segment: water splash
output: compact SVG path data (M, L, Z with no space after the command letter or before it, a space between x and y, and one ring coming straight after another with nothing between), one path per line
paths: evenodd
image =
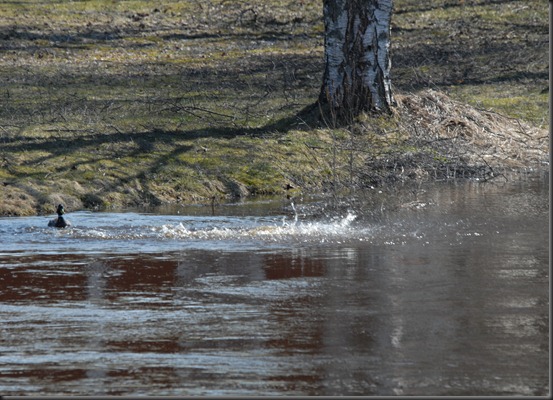
M327 241L349 238L353 239L358 238L367 233L367 229L353 228L352 223L356 218L355 214L349 213L344 217L338 218L328 221L300 221L296 209L292 223L284 219L279 223L249 224L247 220L237 221L229 226L216 226L196 228L194 224L186 225L182 222L175 224L167 224L149 228L153 235L159 238L178 239L223 240L243 240L250 239L272 241L284 241L288 239L300 239L304 241L319 241L323 239Z
M294 224L296 225L298 222L298 212L296 208L293 199L291 202L291 207L294 212Z
M73 227L61 230L37 226L36 222L21 229L20 239L13 243L13 250L20 248L22 243L31 244L34 251L76 251L81 252L112 251L158 251L188 248L220 248L229 249L249 247L258 248L265 245L278 246L288 246L298 244L343 243L347 241L370 240L374 235L374 229L355 223L357 217L353 212L337 217L322 219L301 219L298 210L294 208L294 216L194 216L162 215L127 213L83 213L79 215Z
M398 226L390 221L383 223L351 211L345 211L342 215L321 217L305 216L294 203L291 215L230 215L218 216L170 215L130 213L98 213L82 212L73 214L74 225L66 229L54 229L46 227L43 220L37 217L25 219L10 220L10 240L0 245L0 252L5 251L52 253L67 252L80 253L103 252L159 252L189 249L220 249L226 251L288 247L299 245L316 246L321 244L374 243L404 244L413 240L420 241L424 235L411 235L410 232L425 232L424 223L409 224L403 219Z

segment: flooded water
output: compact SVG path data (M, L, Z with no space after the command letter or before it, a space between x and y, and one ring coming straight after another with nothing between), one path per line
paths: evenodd
M418 190L416 199L410 190L389 193L373 190L356 203L331 213L321 200L269 201L209 207L192 207L115 213L69 212L67 216L74 226L66 229L47 228L49 217L0 218L0 394L7 395L456 395L547 395L549 391L549 193L548 176L509 182L438 184Z

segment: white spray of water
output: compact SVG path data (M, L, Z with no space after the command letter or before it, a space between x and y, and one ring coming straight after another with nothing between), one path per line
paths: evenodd
M344 216L321 220L302 220L295 205L291 202L294 213L293 217L274 218L268 217L225 217L185 218L180 221L174 219L170 222L163 223L163 219L156 218L162 224L156 225L156 219L152 220L146 218L140 223L135 222L113 226L101 225L90 229L76 227L71 230L70 235L73 239L84 239L106 241L146 241L151 244L157 241L175 240L180 241L226 241L231 242L238 241L246 243L252 240L256 241L276 243L296 242L315 243L343 242L345 240L366 240L373 236L372 228L365 226L357 226L352 223L356 220L356 215L351 212Z
M291 206L294 212L294 225L297 225L298 221L298 214L297 210L293 201L291 201Z
M349 213L344 217L330 221L320 221L300 222L297 211L293 206L295 213L293 222L289 223L284 218L280 224L263 224L252 226L214 227L197 229L185 226L181 223L174 225L163 225L159 227L152 227L151 231L161 238L218 240L241 239L255 239L275 241L279 241L288 239L317 240L325 239L325 241L336 239L353 238L367 232L365 230L354 229L351 225L356 218L355 214Z

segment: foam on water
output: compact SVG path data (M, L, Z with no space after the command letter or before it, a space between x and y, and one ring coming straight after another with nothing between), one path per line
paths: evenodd
M63 232L75 237L104 240L127 240L150 239L163 240L167 239L180 240L244 240L253 239L257 240L278 241L297 238L316 241L350 238L358 238L368 233L366 228L356 228L351 224L356 218L355 214L349 213L345 217L333 219L329 221L298 221L296 216L291 223L286 218L260 221L255 218L215 218L205 217L201 219L196 218L187 220L157 225L152 225L151 221L141 226L99 227L92 229L75 228Z
M373 229L361 224L355 224L357 216L353 213L322 220L301 220L297 214L293 216L190 216L129 213L100 213L81 212L72 214L72 226L64 229L55 229L45 226L44 218L36 217L7 219L0 229L5 233L3 242L0 246L0 252L71 252L124 251L135 252L172 250L191 247L220 248L228 249L250 247L256 248L269 244L273 246L289 246L295 243L311 244L326 243L342 243L348 240L365 240L373 236Z

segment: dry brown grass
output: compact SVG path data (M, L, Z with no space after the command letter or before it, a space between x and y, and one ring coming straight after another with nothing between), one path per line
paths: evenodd
M492 111L478 109L467 104L456 101L443 93L432 90L426 90L419 93L400 97L398 110L406 130L410 132L414 143L420 142L438 149L442 149L441 153L449 158L456 158L468 165L478 165L484 163L493 168L538 168L548 164L549 133L544 129L538 128L518 119L508 117Z

